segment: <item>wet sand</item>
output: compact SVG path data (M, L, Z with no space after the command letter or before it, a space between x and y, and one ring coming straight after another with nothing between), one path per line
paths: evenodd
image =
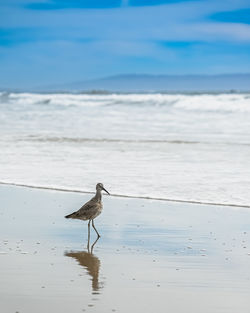
M80 312L138 312L179 313L183 312L202 313L221 313L250 312L250 209L166 202L149 200L104 197L104 210L101 216L97 218L95 224L102 237L94 244L92 252L87 250L87 222L63 219L63 216L79 208L92 195L15 187L0 185L0 297L1 313ZM96 233L91 231L91 245L96 241Z

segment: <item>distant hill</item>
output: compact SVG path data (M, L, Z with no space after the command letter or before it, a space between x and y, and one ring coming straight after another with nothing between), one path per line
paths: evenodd
M52 91L77 92L98 91L121 92L217 92L224 91L228 92L233 91L237 92L250 91L250 74L232 74L210 75L155 75L133 74L128 75L117 75L98 79L76 82L62 85L46 86L32 89L32 91L47 91L54 92Z

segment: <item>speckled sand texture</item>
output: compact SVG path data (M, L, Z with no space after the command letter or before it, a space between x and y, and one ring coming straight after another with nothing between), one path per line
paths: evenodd
M67 214L77 209L93 195L40 190L0 185L0 295L1 313L39 313L48 312L59 313L78 312L167 313L212 313L249 313L250 303L250 210L212 206L171 203L167 202L117 198L105 196L103 213L95 220L95 225L102 236L93 248L93 254L87 252L87 223L63 218ZM91 244L96 240L96 234L92 231Z

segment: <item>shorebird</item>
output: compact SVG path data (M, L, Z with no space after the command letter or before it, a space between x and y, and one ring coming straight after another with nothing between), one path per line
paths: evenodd
M64 217L67 218L77 219L84 220L89 220L88 225L88 240L90 236L90 224L92 220L92 225L97 235L99 239L100 235L95 227L94 223L94 219L99 215L101 214L103 205L102 204L102 190L104 190L108 195L109 193L104 187L102 183L98 183L96 186L96 193L94 197L83 205L79 210L68 215Z

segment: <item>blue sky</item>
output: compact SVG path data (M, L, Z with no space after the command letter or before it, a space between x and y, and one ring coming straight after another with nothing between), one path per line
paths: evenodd
M250 0L203 0L197 1L131 0L86 0L82 1L70 0L0 0L0 87L25 87L65 83L125 73L172 74L207 74L230 73L250 73Z

